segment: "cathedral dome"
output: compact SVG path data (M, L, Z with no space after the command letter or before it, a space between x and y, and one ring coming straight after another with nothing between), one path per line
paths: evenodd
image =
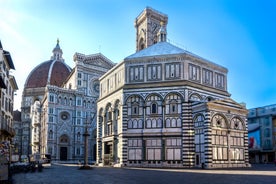
M62 50L61 50L59 45L59 41L57 41L57 45L56 46L53 50L53 55L50 60L44 62L35 67L30 73L25 83L24 89L25 88L35 88L44 87L48 84L57 86L61 86L66 79L70 75L71 69L64 61L62 57Z

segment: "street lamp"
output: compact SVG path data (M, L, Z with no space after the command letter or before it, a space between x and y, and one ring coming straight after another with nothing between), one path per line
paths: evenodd
M83 170L92 169L88 164L88 136L90 136L89 132L88 131L88 127L89 121L88 123L88 118L87 116L86 121L85 131L83 135L85 139L85 146L84 144L85 148L84 161L84 165L81 167L79 168ZM91 121L93 122L95 115L94 113L92 118L91 116Z

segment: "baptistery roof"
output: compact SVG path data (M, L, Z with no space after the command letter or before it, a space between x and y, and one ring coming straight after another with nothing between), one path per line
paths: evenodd
M35 67L30 73L25 83L24 89L25 88L35 88L44 87L48 84L57 86L61 86L63 83L67 78L69 76L72 69L65 63L62 57L62 50L61 50L59 45L59 41L57 41L57 45L56 46L53 50L53 55L50 60L44 62Z

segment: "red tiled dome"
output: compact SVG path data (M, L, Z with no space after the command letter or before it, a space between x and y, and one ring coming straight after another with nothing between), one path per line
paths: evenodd
M66 80L69 75L71 71L71 68L65 64L65 62L57 60L50 60L42 63L33 69L29 75L25 83L25 88L33 88L44 87L48 84L54 85L57 86L61 86L65 80Z

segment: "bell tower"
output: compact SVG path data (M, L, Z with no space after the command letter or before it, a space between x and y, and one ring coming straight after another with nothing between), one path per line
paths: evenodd
M160 12L149 7L146 7L135 20L134 25L135 23L136 33L136 52L148 47L158 42L158 33L162 23L163 29L167 30L166 29L166 28L168 21L168 17L167 15Z

